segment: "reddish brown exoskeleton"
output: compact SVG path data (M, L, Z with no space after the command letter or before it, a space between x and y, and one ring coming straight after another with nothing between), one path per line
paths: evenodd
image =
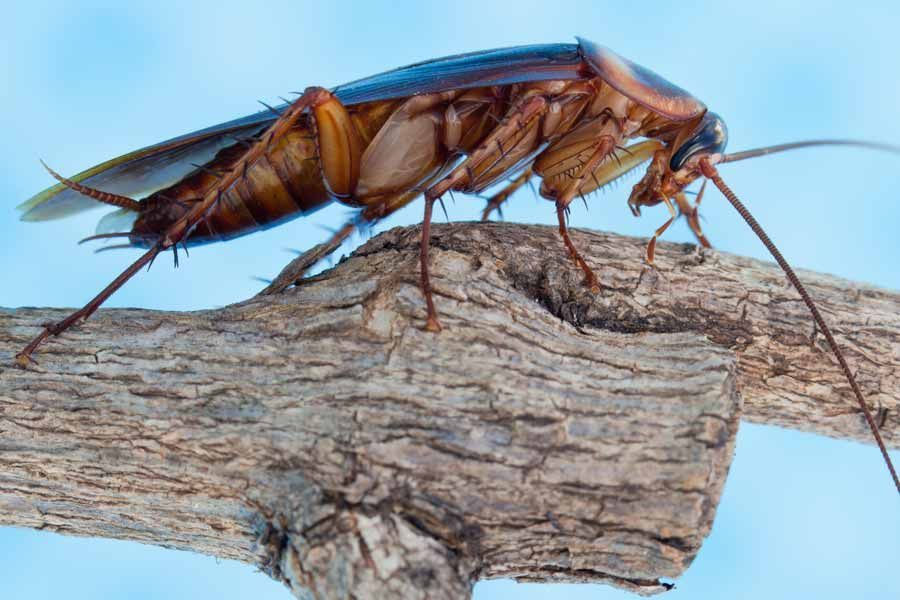
M647 171L633 190L628 204L637 215L641 207L665 204L671 216L653 235L647 247L647 260L653 262L655 242L681 211L701 244L708 245L697 220L696 204L688 201L684 190L697 179L712 180L759 236L803 298L837 358L875 437L899 492L900 484L873 417L830 331L802 284L755 220L719 176L716 164L809 145L853 144L900 152L894 147L855 141L817 140L726 155L727 132L723 120L692 95L645 68L585 39L575 44L536 45L472 53L415 64L328 90L312 86L290 104L167 141L102 164L68 180L50 171L61 182L22 205L26 221L63 217L102 202L120 209L101 220L99 237L121 236L149 250L82 309L44 330L16 357L21 366L27 366L35 349L49 336L56 335L93 313L115 290L164 250L242 235L312 211L332 201L360 208L355 217L341 228L324 248L332 251L361 224L376 222L423 195L425 203L421 242L421 285L427 307L426 329L437 332L440 327L430 288L428 253L433 204L447 192L478 193L512 174L514 181L489 201L485 216L532 177L540 177L540 194L555 203L561 237L571 258L584 273L586 285L599 290L599 280L569 237L566 211L571 202L649 161ZM130 231L113 231L124 223ZM138 201L130 196L150 193Z

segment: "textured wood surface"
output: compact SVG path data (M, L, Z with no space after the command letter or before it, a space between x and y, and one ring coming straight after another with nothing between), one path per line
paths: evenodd
M0 312L0 523L143 541L253 562L290 586L298 597L465 598L478 578L515 577L526 580L604 581L643 593L657 592L687 567L709 530L730 460L743 396L745 418L869 442L869 435L836 367L800 302L773 265L680 245L660 244L656 270L641 264L643 241L578 231L574 237L606 286L597 296L583 288L553 229L500 224L436 226L433 264L437 305L446 331L437 336L420 331L424 305L417 287L417 228L397 229L378 236L336 267L294 289L213 311L177 313L108 309L41 349L38 368L26 371L12 367L12 357L44 321L60 318L64 311L32 308ZM802 274L842 344L891 446L899 445L900 296L809 272Z

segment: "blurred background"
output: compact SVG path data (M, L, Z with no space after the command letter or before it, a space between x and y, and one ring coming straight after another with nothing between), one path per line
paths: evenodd
M81 306L138 255L130 250L94 255L92 245L78 246L104 211L46 224L19 223L15 205L53 183L37 159L68 175L127 151L258 110L257 98L270 102L310 84L331 86L423 59L488 48L543 42L569 42L578 34L608 46L688 89L728 121L731 151L810 137L845 136L896 142L900 137L900 7L894 2L634 2L568 1L340 2L48 2L34 0L6 5L0 47L0 124L7 140L0 147L0 261L4 268L0 306ZM667 598L900 598L896 569L900 555L900 503L875 448L743 423L731 472L712 533L695 561ZM794 265L898 290L900 158L851 149L819 149L724 166L723 175L748 204ZM249 566L198 555L116 541L75 538L12 528L0 528L0 599L284 599L287 591ZM273 277L291 257L286 248L308 249L346 216L346 208L336 207L263 233L197 249L177 272L165 261L134 279L106 305L181 310L220 306L249 297L261 287L252 277ZM624 205L631 184L589 198L590 212L574 203L573 225L646 237L666 218L664 207L634 219ZM715 190L703 203L706 233L722 251L768 259L763 249ZM476 599L624 598L628 595L601 586L520 584L495 580L476 585ZM553 207L524 190L504 210L507 221L553 224ZM447 208L453 220L476 219L483 203L458 196ZM419 222L422 208L418 202L378 228ZM692 240L680 221L665 237L674 241Z

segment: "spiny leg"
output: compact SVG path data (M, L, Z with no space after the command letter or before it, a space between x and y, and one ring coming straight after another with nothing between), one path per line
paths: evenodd
M686 219L690 228L701 246L705 248L711 248L712 246L704 234L701 227L699 217L699 207L705 192L707 180L704 180L693 206L688 200L686 195L682 192L675 195L674 199L678 205L679 211Z
M616 147L616 139L608 135L603 135L598 139L595 149L588 160L582 165L577 176L570 182L556 201L556 207L560 233L570 256L583 272L585 276L585 283L594 293L599 292L600 287L598 278L577 249L569 234L566 219L566 212L569 205L578 193L582 185L598 166L609 157Z
M436 198L427 193L425 194L425 206L422 227L420 246L420 285L426 301L427 313L425 329L431 332L441 332L441 326L438 320L436 311L433 299L429 273L429 261L430 231L433 207Z
M434 199L438 198L448 191L468 191L467 186L473 185L478 176L476 172L479 168L485 166L489 168L501 160L512 149L510 141L521 135L524 130L547 112L549 105L547 99L542 96L531 96L510 111L507 116L468 157L441 180L429 188Z
M510 182L507 186L489 198L485 207L482 213L481 221L488 221L492 212L496 211L502 217L501 206L509 197L529 182L533 175L532 168L527 168Z
M646 250L646 259L649 264L653 265L655 254L655 249L658 238L662 235L675 220L677 216L674 205L668 197L664 197L664 202L670 213L670 218L661 226L657 229L649 241Z
M94 312L116 291L143 267L150 264L160 252L166 250L187 239L194 228L206 218L223 193L243 177L249 166L267 153L269 148L291 129L306 109L333 98L330 92L321 88L308 88L279 118L244 155L204 196L192 209L172 224L151 247L148 251L125 270L85 306L57 323L45 327L16 357L17 364L23 368L34 361L30 356L47 337L59 335L81 319L86 319ZM83 190L75 190L88 195L101 192L79 185Z
M80 319L86 319L94 312L116 291L137 272L146 265L150 264L163 249L158 242L124 271L95 297L82 308L74 312L59 322L44 326L42 332L35 337L23 350L16 354L16 362L20 367L25 368L31 363L35 363L31 355L38 346L48 337L58 335L73 325Z
M420 257L420 285L426 301L427 315L425 330L439 332L441 328L433 300L428 263L432 215L434 202L449 190L466 190L467 186L474 184L473 178L475 170L490 160L493 165L498 159L493 156L499 148L502 157L504 150L510 151L508 140L513 139L548 111L548 101L542 96L531 96L510 111L508 115L467 158L442 179L425 191L425 206L421 234Z
M273 282L259 293L260 296L278 294L292 285L298 284L308 270L320 261L333 253L358 229L364 226L371 226L409 204L420 194L420 190L413 190L385 198L377 203L367 207L347 220L343 226L334 232L328 240L315 246L293 260L282 270Z
M570 256L585 274L585 284L590 288L592 292L597 293L600 289L599 282L595 274L580 254L574 244L569 234L566 221L567 217L565 207L558 203L556 207L559 225L559 231Z
M190 235L193 229L203 221L215 206L223 194L245 176L249 166L265 156L273 145L291 130L306 110L320 106L335 98L327 89L316 87L310 87L289 107L281 115L259 139L235 164L233 168L221 177L215 186L208 190L201 201L196 203L190 210L169 227L160 240L165 250Z
M290 262L268 286L259 292L258 296L272 295L280 293L289 287L298 283L305 275L309 269L328 256L335 252L352 233L359 227L360 223L358 216L354 216L336 231L332 235L328 240L314 246Z

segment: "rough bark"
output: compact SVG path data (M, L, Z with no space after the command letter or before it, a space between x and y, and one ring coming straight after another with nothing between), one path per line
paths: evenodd
M78 534L132 539L253 562L304 598L465 598L478 578L515 577L526 580L604 581L646 594L666 589L660 577L678 577L708 533L731 457L740 410L748 419L867 441L871 440L845 384L800 302L774 265L667 243L657 248L657 271L642 264L643 241L582 231L573 235L607 287L596 296L583 288L553 229L494 224L436 226L432 265L444 332L436 336L419 330L424 310L417 283L418 229L395 229L374 239L333 269L280 295L260 297L219 310L182 313L108 309L40 350L40 367L26 371L11 367L13 355L44 321L60 318L64 311L26 308L0 314L0 522ZM891 446L898 446L900 334L899 295L809 272L802 274L849 356Z

